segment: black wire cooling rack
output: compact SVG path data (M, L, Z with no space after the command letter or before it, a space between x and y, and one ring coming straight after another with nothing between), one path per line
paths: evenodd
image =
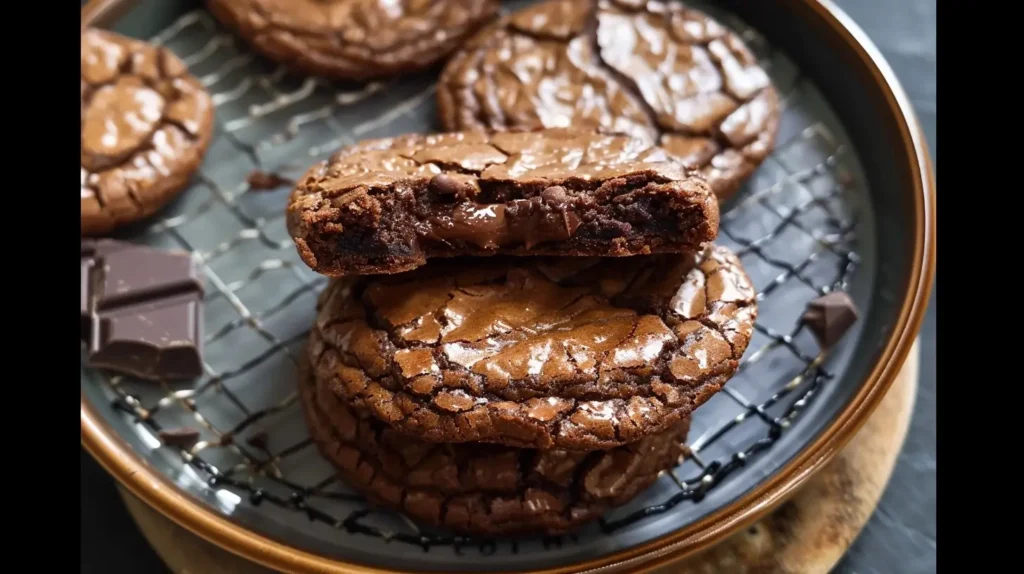
M461 554L471 548L484 555L519 550L520 541L471 539L423 529L400 516L371 508L336 479L307 436L295 392L295 364L313 319L315 296L325 281L300 262L283 223L287 188L253 191L245 181L254 170L294 177L341 146L365 138L434 130L433 76L426 75L385 82L346 86L292 75L249 54L233 35L219 28L204 10L187 13L149 41L173 49L211 92L217 107L217 134L193 186L160 219L131 235L133 241L191 251L206 274L204 377L188 384L146 383L86 370L85 384L97 384L151 449L169 449L159 441L159 430L187 426L200 429L203 439L189 450L181 450L182 472L214 489L225 514L244 504L277 516L297 514L352 535L363 535L431 550L444 545ZM635 501L591 526L597 535L612 533L688 501L700 502L711 490L770 449L834 375L824 366L825 357L798 322L806 301L835 289L844 289L857 270L856 240L858 208L865 194L855 182L856 163L826 124L797 69L746 26L723 15L719 18L742 34L783 95L784 114L775 150L733 202L723 207L719 243L735 249L759 290L760 315L751 344L734 379L694 415L689 444L691 456ZM579 542L576 535L534 541L545 549Z

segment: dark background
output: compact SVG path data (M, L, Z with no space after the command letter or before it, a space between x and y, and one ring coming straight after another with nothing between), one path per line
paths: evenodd
M934 292L920 335L920 385L910 430L892 478L876 512L834 572L844 574L892 573L896 564L901 574L929 574L936 571L935 515L936 485L935 320L936 306ZM936 144L936 0L835 0L868 34L887 58L912 101L934 157ZM160 574L168 571L133 524L118 496L112 481L83 449L80 456L81 478L81 572L111 574Z

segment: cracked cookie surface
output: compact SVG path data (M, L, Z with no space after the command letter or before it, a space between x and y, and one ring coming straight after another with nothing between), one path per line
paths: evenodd
M679 2L648 0L547 0L509 15L476 34L450 60L440 76L437 98L441 123L447 130L553 127L600 127L611 132L626 133L654 141L704 176L723 202L732 196L772 149L778 127L779 99L767 75L739 37L708 16Z
M617 258L501 258L439 260L426 267L398 275L333 279L321 294L307 352L318 385L362 414L373 416L401 432L428 442L491 442L520 447L586 450L617 447L665 430L709 399L732 376L749 342L757 312L755 290L734 254L720 246L709 246L696 254Z
M208 9L221 22L235 31L257 51L269 58L307 73L339 79L364 80L424 69L449 55L466 38L495 16L501 6L498 0L207 0Z
M212 99L196 78L189 74L183 62L167 49L105 31L89 29L82 32L81 43L81 216L82 234L92 236L105 234L120 226L152 215L180 192L200 165L212 135L214 110Z
M429 258L468 255L537 255L618 256L670 252L693 252L717 236L719 216L717 198L705 182L659 148L637 138L570 129L486 133L481 131L406 136L361 142L344 148L307 171L293 190L287 210L288 229L303 260L314 270L328 276L395 273L420 267Z
M439 444L422 441L400 434L374 418L360 418L335 393L311 376L306 363L300 373L300 397L312 437L324 457L336 467L341 477L352 487L364 493L373 502L398 510L418 521L475 535L560 534L599 517L605 512L630 500L657 480L660 472L675 467L687 451L684 444L689 426L689 418L677 422L666 431L611 450L588 452L522 449L479 443Z

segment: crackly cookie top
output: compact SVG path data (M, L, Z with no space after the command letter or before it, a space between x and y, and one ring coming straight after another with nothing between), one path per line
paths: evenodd
M133 220L148 214L164 203L196 167L212 133L213 110L212 99L196 79L190 75L182 61L166 49L105 31L90 29L81 32L81 194L84 231L103 231L120 222Z
M547 0L509 15L472 38L450 61L441 76L438 96L442 122L447 130L478 128L593 126L655 140L690 166L699 169L723 199L728 196L770 151L778 121L777 95L755 57L735 34L703 13L676 2L629 0Z
M657 146L636 138L572 129L549 129L545 130L488 133L477 131L410 135L364 141L341 149L327 160L312 167L300 180L291 197L291 211L327 211L353 201L358 197L402 182L406 187L440 185L435 176L444 173L449 193L479 202L499 201L539 192L552 185L567 184L572 187L597 187L601 182L629 175L646 175L664 181L692 182L693 194L713 200L701 181Z
M587 258L521 258L441 261L410 273L384 277L334 280L323 294L309 352L316 376L353 405L400 429L437 442L488 441L511 445L578 449L609 448L664 429L706 401L732 374L749 341L756 312L755 291L735 256L725 248L712 246L696 254L605 259Z
M300 390L311 433L325 457L337 467L348 484L418 520L474 534L494 535L531 532L555 534L596 518L611 507L623 504L656 480L660 472L674 467L686 452L684 444L690 420L684 419L663 432L611 450L595 452L521 449L479 443L443 444L426 442L401 433L372 418L361 418L326 384L302 372Z
M222 21L236 29L256 47L281 60L291 62L314 72L351 78L371 77L403 69L410 70L427 65L449 53L467 35L496 14L501 4L496 0L208 0L210 11Z

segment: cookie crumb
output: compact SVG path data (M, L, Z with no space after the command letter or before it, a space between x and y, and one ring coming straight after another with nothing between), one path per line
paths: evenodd
M249 187L249 191L265 191L274 190L280 187L293 184L293 180L284 177L274 172L266 172L259 170L253 170L247 177L247 182Z

